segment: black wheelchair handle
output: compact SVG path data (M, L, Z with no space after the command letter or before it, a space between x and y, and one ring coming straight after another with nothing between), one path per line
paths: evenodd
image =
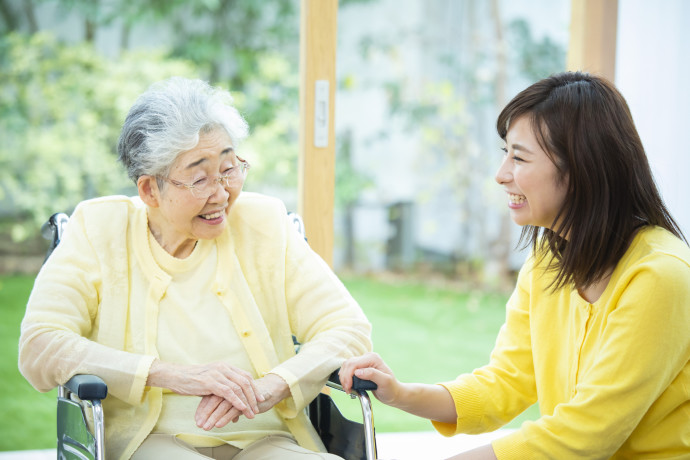
M71 392L77 395L82 400L101 400L106 398L107 394L107 386L103 380L99 377L94 375L85 374L83 375L74 375L64 386Z
M373 391L378 389L377 384L372 381L368 380L364 380L357 377L353 375L353 390L360 391Z
M373 391L378 389L377 384L372 381L366 380L361 379L353 375L353 380L352 391ZM339 378L339 369L330 374L329 381L330 381L339 385L342 385Z

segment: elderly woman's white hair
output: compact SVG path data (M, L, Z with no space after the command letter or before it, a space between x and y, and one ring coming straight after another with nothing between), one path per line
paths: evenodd
M248 135L248 127L247 123L232 104L232 97L228 91L210 85L202 80L193 80L180 77L173 77L167 80L154 84L135 101L124 122L118 144L119 159L125 167L130 178L136 183L141 175L150 175L159 178L166 177L179 154L195 147L199 141L199 135L222 127L227 132L235 148Z

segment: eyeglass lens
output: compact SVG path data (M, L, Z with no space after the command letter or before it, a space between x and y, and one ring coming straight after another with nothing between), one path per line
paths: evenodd
M248 163L242 161L238 166L234 167L229 173L213 178L209 178L201 183L196 183L190 189L195 197L202 198L206 198L214 193L218 184L224 187L232 186L245 176L248 168Z

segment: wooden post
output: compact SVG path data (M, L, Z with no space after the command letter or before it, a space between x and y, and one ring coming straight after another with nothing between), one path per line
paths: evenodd
M615 78L616 44L618 5L618 0L571 0L571 11L570 42L568 50L567 63L568 70L581 70L604 77L613 82Z
M301 0L300 51L300 118L299 195L298 211L304 220L309 245L331 266L333 254L333 242L335 151L334 107L336 86L335 71L337 18L338 0Z

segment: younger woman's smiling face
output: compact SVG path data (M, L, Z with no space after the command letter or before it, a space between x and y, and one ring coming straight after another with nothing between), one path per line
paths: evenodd
M520 226L531 225L553 229L556 217L564 205L567 192L567 178L560 178L558 169L549 156L541 147L533 131L529 117L524 115L511 122L506 138L506 153L502 163L495 176L496 182L502 185L508 196L508 204L512 220Z

